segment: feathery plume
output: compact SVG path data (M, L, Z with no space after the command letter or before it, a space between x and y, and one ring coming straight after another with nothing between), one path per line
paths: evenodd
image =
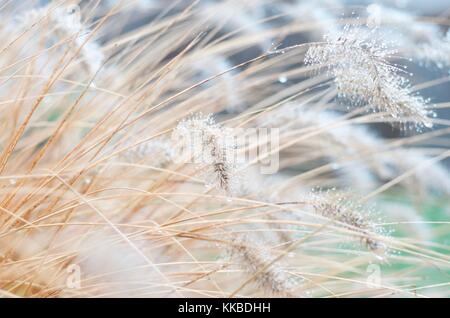
M445 67L450 67L450 36L448 31L445 35L437 25L420 21L418 17L410 13L378 4L373 4L367 7L368 17L368 26L375 27L389 30L386 35L395 39L403 51L407 52L410 56L427 66L434 65L441 69Z
M205 181L207 186L212 186L224 190L228 193L232 191L232 186L236 179L236 148L231 130L222 127L216 123L212 114L206 115L199 113L180 121L172 134L172 140L175 146L175 151L174 156L182 155L184 161L197 164L199 169L203 170L206 177Z
M400 75L398 67L389 63L388 59L396 53L379 35L375 29L369 30L354 26L346 25L339 34L328 34L325 38L327 43L323 45L314 45L310 47L305 57L305 64L314 65L328 69L329 74L334 77L339 96L354 105L367 105L375 111L385 113L399 123L406 124L411 123L418 128L431 127L433 123L428 116L432 113L427 110L426 100L420 96L412 94L408 80Z
M445 67L450 69L450 31L447 31L446 35L437 37L433 39L427 43L422 43L414 46L415 56L418 60L426 64L433 64L441 69Z
M377 238L388 234L384 228L378 226L370 220L370 216L371 212L364 210L363 206L350 199L349 195L333 190L321 191L315 190L311 192L312 205L315 213L334 221L341 223L349 230L360 234L360 238L364 246L365 246L370 250L377 253L382 253L386 252L386 245Z
M267 248L250 241L249 238L239 237L234 239L228 247L228 255L232 262L233 261L249 275L254 276L255 283L268 294L279 296L293 296L293 290L298 283L278 264L278 261L271 264L275 258Z
M35 27L37 29L39 25L46 25L46 33L40 33L39 36L43 36L47 39L45 44L49 47L56 43L69 40L74 43L75 49L81 48L79 60L87 69L92 76L100 67L104 59L104 55L100 47L96 42L88 40L89 36L90 30L83 25L81 21L81 14L77 5L68 5L54 6L50 4L44 7L36 9L32 9L17 17L17 25L15 26L25 30ZM36 46L40 46L39 37L37 37Z
M158 138L141 144L121 154L120 158L130 162L143 161L147 160L151 160L152 166L157 167L163 167L170 163L172 159L172 149L170 148L171 144L169 138Z

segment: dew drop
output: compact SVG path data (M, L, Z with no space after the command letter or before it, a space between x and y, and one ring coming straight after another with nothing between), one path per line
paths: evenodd
M341 166L337 163L332 163L331 168L334 170L338 170L340 167Z
M278 78L278 81L283 84L287 82L287 80L288 80L286 76L282 75L281 74Z

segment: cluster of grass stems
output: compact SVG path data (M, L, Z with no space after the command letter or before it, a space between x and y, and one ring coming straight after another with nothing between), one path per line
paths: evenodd
M424 90L449 85L450 37L444 35L450 20L445 17L415 17L404 12L380 14L381 7L346 7L335 1L203 1L106 1L52 1L44 6L37 1L2 1L0 10L0 296L17 297L449 297L450 271L448 210L450 179L444 163L450 154L448 138L449 121L437 116L450 105L419 94ZM270 151L279 155L279 169L273 174L260 174L263 158L235 165L220 145L237 128L276 128L279 132L279 145ZM174 146L184 135L197 131L207 136L205 144L195 149L194 156L207 152L211 159L201 165L173 160ZM433 71L434 77L426 81L410 71Z

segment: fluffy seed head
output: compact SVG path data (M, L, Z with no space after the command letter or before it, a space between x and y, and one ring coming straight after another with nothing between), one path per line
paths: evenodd
M205 115L198 113L186 119L181 120L172 134L172 140L177 150L175 153L184 153L183 158L198 165L199 169L204 171L206 184L230 192L234 181L236 170L236 164L234 139L230 130L222 127L216 123L212 115Z
M314 212L324 217L342 224L349 230L361 235L360 236L361 242L370 250L378 253L387 251L384 243L379 240L378 237L388 234L385 229L378 226L371 220L370 212L364 210L362 205L356 203L346 195L333 190L327 191L313 191L311 194L313 201Z
M230 259L235 262L249 275L254 276L255 283L267 293L269 294L281 296L292 296L293 289L296 284L295 280L278 265L278 261L273 264L269 264L274 260L274 257L267 248L251 242L249 239L240 237L234 240L230 246L228 252Z
M73 45L75 50L80 49L79 59L83 66L87 69L90 74L94 74L100 67L104 59L104 55L99 45L95 42L89 39L90 31L81 21L81 17L79 7L75 5L64 5L58 6L48 5L42 8L29 10L17 18L17 23L16 27L20 29L27 30L39 29L39 27L45 28L46 32L40 32L36 39L42 36L46 37L46 44L49 48L53 45L67 41L69 45ZM41 45L38 40L36 46Z
M439 26L434 24L423 22L416 16L410 13L376 4L372 4L367 8L368 14L368 26L379 27L387 31L386 34L391 37L395 37L398 42L401 49L413 58L426 66L434 65L441 69L450 67L450 40L449 33L446 35L442 32Z
M394 55L396 51L380 37L376 29L368 30L360 27L347 25L337 34L328 34L325 38L327 44L311 46L305 57L305 63L311 65L317 65L328 69L328 73L333 77L340 97L357 106L366 105L375 111L385 114L401 124L412 124L418 128L431 127L433 123L429 117L430 113L426 108L426 102L422 97L412 94L408 80L400 75L398 67L389 63L388 59Z

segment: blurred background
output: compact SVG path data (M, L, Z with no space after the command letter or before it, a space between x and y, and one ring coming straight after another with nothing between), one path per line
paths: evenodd
M194 4L206 13L205 18L205 32L209 31L207 25L221 25L221 31L212 40L229 32L246 32L258 34L276 26L282 26L288 22L294 20L305 23L342 17L366 15L368 6L376 4L392 9L397 9L422 19L439 18L441 33L445 34L448 30L448 19L450 15L450 0L231 0L227 1L219 0L119 0L88 0L74 1L68 0L62 2L72 2L83 8L95 8L92 12L102 13L117 5L123 6L127 9L120 11L125 17L126 24L115 26L108 26L108 33L104 33L98 40L102 42L120 33L138 28L155 20L167 16L173 15ZM311 41L311 35L291 33L287 36L280 35L274 38L264 39L265 43L246 48L230 56L226 57L228 65L232 66L250 59L270 49L275 45L280 48ZM412 85L425 82L438 78L444 78L450 76L446 68L430 67L430 65L422 65L415 60L411 62L403 62L414 75L411 79ZM440 103L450 100L450 85L448 81L419 91L424 97L429 98L431 103ZM396 137L408 133L383 124L376 124L376 128L384 137ZM333 27L330 19L330 23L323 25L321 30L315 34L315 40L321 39L323 35ZM439 118L450 119L450 111L447 107L436 111ZM36 0L36 6L47 4L49 0ZM14 7L18 12L22 9L19 1ZM294 78L284 85L292 85L297 82ZM450 147L447 137L443 142ZM434 130L443 126L435 125Z

